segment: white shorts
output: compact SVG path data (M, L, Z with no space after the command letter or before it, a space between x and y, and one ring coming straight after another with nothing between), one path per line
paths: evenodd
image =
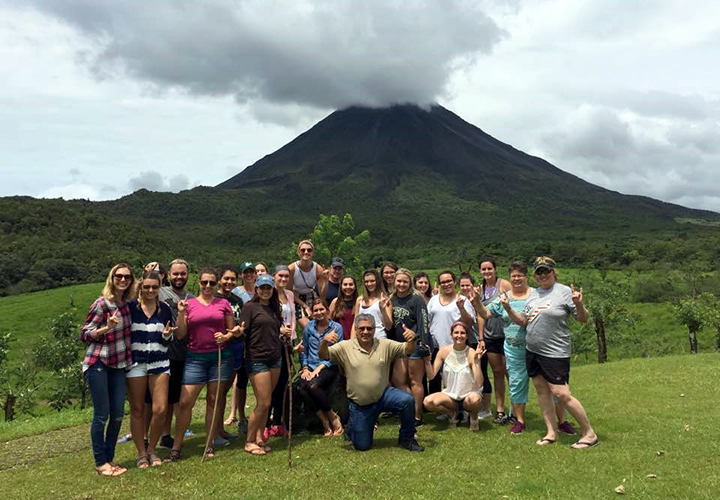
M170 370L168 366L167 370L160 373L148 373L148 364L144 363L136 363L131 365L131 369L126 373L126 378L146 377L149 375L155 375L170 374Z

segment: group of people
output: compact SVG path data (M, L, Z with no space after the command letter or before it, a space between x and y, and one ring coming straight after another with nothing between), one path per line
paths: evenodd
M511 424L510 433L521 434L525 428L525 410L532 378L547 431L537 445L555 444L559 432L577 433L565 417L566 409L581 427L579 440L571 446L580 450L599 443L581 403L569 392L570 352L569 317L588 321L581 290L558 283L554 260L540 256L532 266L538 289L528 286L528 265L517 261L509 266L509 281L499 278L494 260L488 256L479 263L483 282L476 284L472 275L441 271L434 287L428 274L410 272L390 262L363 272L361 290L354 276L346 275L343 259L334 257L328 269L313 261L314 244L305 239L297 246L298 261L274 267L272 274L264 263L244 262L239 269L229 265L199 271L197 297L186 290L190 266L182 259L173 260L166 270L156 262L148 264L138 278L128 264L116 264L109 272L101 296L93 303L79 337L87 344L83 367L95 408L90 433L97 474L105 476L121 475L128 469L114 462L115 447L122 422L126 395L130 401L131 431L140 469L178 460L198 395L207 386L205 416L207 458L239 435L225 431L225 425L235 424L245 439L244 451L257 457L271 452L270 437L286 435L288 379L297 371L294 387L305 409L315 413L326 437L345 436L357 450L368 450L383 413L400 417L399 446L411 451L424 451L415 436L425 411L434 412L454 426L468 419L470 430L477 430L480 419L492 417L488 366L494 374L495 424ZM341 384L347 395L349 419L344 423L333 406L332 392ZM247 384L251 384L256 403L248 419L245 414ZM509 380L510 410L505 413L505 379ZM229 417L224 421L227 393L233 388ZM156 451L159 445L171 449L163 460Z

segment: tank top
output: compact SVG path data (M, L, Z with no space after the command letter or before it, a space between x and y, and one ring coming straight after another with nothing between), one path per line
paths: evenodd
M452 347L444 362L442 376L442 380L444 388L442 392L446 394L451 398L455 400L462 400L473 390L474 382L468 359L469 346L462 351L457 351Z
M382 315L379 303L381 302L378 300L368 307L364 307L361 300L359 308L359 313L368 314L372 315L375 319L375 333L374 338L388 338L384 327Z
M351 330L354 320L354 316L353 312L354 302L352 301L345 301L345 307L343 317L339 321L343 329L343 336L344 340L350 340Z
M295 265L296 265L293 277L294 290L303 295L311 294L313 292L317 282L317 264L313 261L311 269L307 272L302 271L300 267L300 262L296 260Z
M504 323L503 319L495 316L492 316L485 321L484 332L484 338L496 340L504 339ZM495 300L499 300L500 292L500 288L496 282L496 286L484 288L482 302L485 307L486 307Z

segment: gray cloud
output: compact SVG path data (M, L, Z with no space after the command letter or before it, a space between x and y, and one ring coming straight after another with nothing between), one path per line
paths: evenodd
M167 191L176 192L189 188L190 182L186 175L176 175L170 178L165 177L157 171L147 171L129 179L128 184L131 190L134 191L141 189L146 189L152 191Z
M444 92L451 68L472 62L478 53L489 52L504 34L491 18L476 6L460 0L438 0L423 2L398 2L349 0L284 2L263 0L216 0L200 2L162 0L138 3L109 0L34 0L34 6L77 27L103 44L103 49L90 60L96 75L116 75L119 71L162 88L175 86L193 93L209 95L233 94L239 103L261 100L277 103L294 103L326 109L358 104L381 106L398 102L430 103Z

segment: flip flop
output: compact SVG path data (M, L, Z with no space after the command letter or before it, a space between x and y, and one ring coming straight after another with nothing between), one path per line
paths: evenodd
M162 465L162 461L159 457L156 452L153 452L148 454L148 460L150 464L151 467L156 467Z
M542 446L546 446L554 443L557 441L554 439L547 438L543 438L537 441L536 440L536 445Z
M572 448L575 449L586 449L592 447L593 447L599 444L599 439L596 438L595 440L590 442L584 441L579 441L569 446Z
M248 449L247 446L244 450L245 452L255 456L260 456L265 455L267 454L264 449L263 449L257 445Z

